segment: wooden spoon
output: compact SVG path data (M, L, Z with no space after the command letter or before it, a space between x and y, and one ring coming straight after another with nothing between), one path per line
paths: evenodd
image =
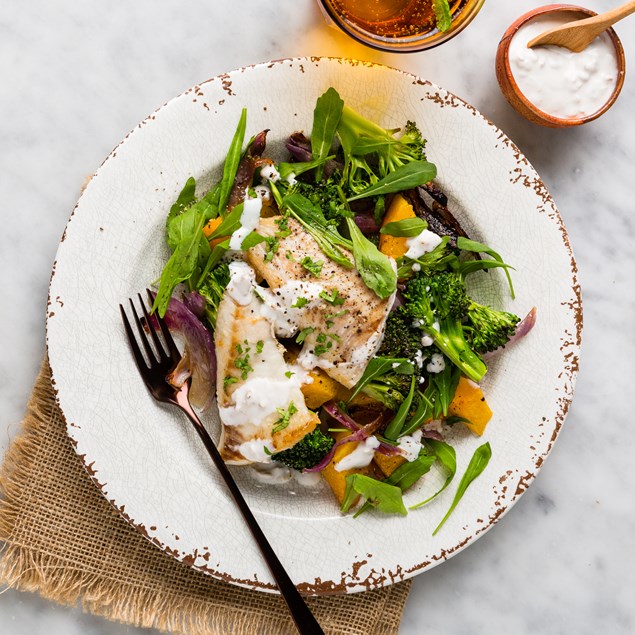
M635 11L635 0L632 0L614 9L595 16L567 23L551 29L534 38L528 42L527 48L544 45L554 45L564 47L574 52L582 52L595 38L612 25Z

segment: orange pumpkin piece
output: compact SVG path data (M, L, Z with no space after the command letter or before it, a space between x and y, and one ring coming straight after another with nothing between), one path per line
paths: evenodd
M401 194L397 194L390 205L384 217L382 227L389 223L395 222L410 218L416 218L415 212L412 206ZM379 243L379 248L382 253L395 259L404 255L408 249L406 245L407 237L396 237L385 234L380 234Z
M406 462L406 459L402 456L397 455L391 456L384 455L377 452L374 457L374 461L384 475L388 477L401 465Z
M462 376L459 381L453 400L449 406L448 411L448 416L458 416L468 420L470 422L465 424L471 431L480 436L484 431L493 414L485 399L483 392L479 386L468 378Z
M326 374L322 369L317 368L310 371L309 375L313 380L311 383L303 384L301 389L304 396L307 407L311 409L316 409L328 401L332 400L348 402L353 391L347 388ZM361 392L352 400L351 405L359 406L377 403L375 400ZM296 359L292 357L293 361Z
M340 389L345 388L329 376L321 369L314 369L309 374L313 381L311 383L303 384L301 388L305 398L305 402L308 408L315 409L327 402L336 398Z
M203 228L203 232L205 236L209 238L209 237L218 227L222 223L222 219L220 216L213 219L210 219L207 224ZM228 237L218 237L210 242L210 248L212 249L218 244Z
M343 444L337 448L331 461L324 469L321 473L341 505L343 501L346 489L346 476L350 474L362 474L369 475L373 472L371 465L365 467L346 470L340 472L335 470L335 464L346 456L352 453L360 443L353 442ZM350 435L350 431L344 432L337 432L333 434L334 438L338 441Z

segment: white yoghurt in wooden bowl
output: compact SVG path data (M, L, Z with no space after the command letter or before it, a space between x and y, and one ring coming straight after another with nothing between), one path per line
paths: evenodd
M537 36L555 27L580 19L596 15L593 11L572 5L547 5L528 12L517 19L506 31L499 44L496 57L496 75L502 91L508 101L518 112L529 120L540 125L559 128L579 125L592 121L607 111L616 101L624 82L625 68L624 52L620 40L613 29L609 29L596 38L585 50L575 53L565 48L550 45L527 48L527 43Z
M509 60L514 79L524 96L541 110L558 118L584 118L598 111L610 100L618 81L618 61L615 48L608 34L604 33L598 37L583 51L575 53L563 47L549 45L527 48L527 42L546 31L571 21L568 15L555 13L539 17L520 28L511 40L509 51Z

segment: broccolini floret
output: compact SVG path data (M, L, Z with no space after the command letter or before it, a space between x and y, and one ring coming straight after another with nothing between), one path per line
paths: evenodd
M391 410L396 411L409 393L411 386L412 374L401 374L392 372L388 372L380 376L376 377L364 387L363 392L370 397L380 402Z
M390 313L387 319L382 343L377 353L377 356L397 358L402 358L413 360L417 352L421 347L421 334L420 330L413 327L413 319L409 316L404 307L399 307Z
M210 271L198 290L199 294L206 299L205 317L213 329L215 326L218 307L222 298L224 291L230 280L229 266L225 263L222 263Z
M296 470L301 470L313 467L321 461L331 449L335 441L332 437L322 432L318 426L312 432L308 434L292 447L272 455L272 459Z
M340 217L342 210L342 202L338 188L340 178L339 174L335 173L325 181L315 184L310 182L298 181L292 186L291 191L301 194L322 210L324 217L329 221Z
M388 130L370 121L349 107L344 105L337 129L337 133L343 149L345 164L342 176L342 187L352 193L357 194L399 167L413 161L425 160L425 141L415 123L408 121L401 137L395 137L397 130Z
M476 352L481 353L492 351L506 344L514 334L520 319L517 315L507 312L499 311L487 306L472 302L469 307L467 314L467 320L464 329L467 341Z
M431 275L417 275L407 285L404 295L407 300L406 308L411 317L420 320L421 326L434 341L435 346L458 367L468 377L474 381L479 382L487 371L487 367L478 355L470 347L463 332L462 320L470 304L460 275L453 273L439 273Z

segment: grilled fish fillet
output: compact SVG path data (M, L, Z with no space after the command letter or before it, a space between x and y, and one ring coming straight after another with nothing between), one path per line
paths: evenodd
M259 279L265 279L278 305L272 307L284 316L288 316L296 331L304 334L303 347L297 361L304 368L320 367L334 379L347 387L352 387L360 380L368 362L380 346L386 321L394 300L394 296L382 300L366 286L356 268L348 269L332 261L323 253L314 239L294 219L288 218L287 225L290 235L278 238L278 250L271 256L265 242L245 252L245 260L253 267ZM260 218L257 232L265 237L278 235L280 217ZM322 268L317 277L300 263L307 257L313 262L323 261ZM283 328L277 335L287 337L294 335L293 328ZM301 308L291 308L299 296L307 300ZM352 254L347 254L352 262Z
M267 462L270 454L289 448L314 429L319 422L317 415L307 409L301 389L303 370L288 365L284 359L284 349L275 338L271 321L261 314L262 301L251 292L251 298L244 305L238 302L226 291L219 306L215 332L215 341L217 357L217 396L222 428L219 451L227 464L243 465L254 462Z

